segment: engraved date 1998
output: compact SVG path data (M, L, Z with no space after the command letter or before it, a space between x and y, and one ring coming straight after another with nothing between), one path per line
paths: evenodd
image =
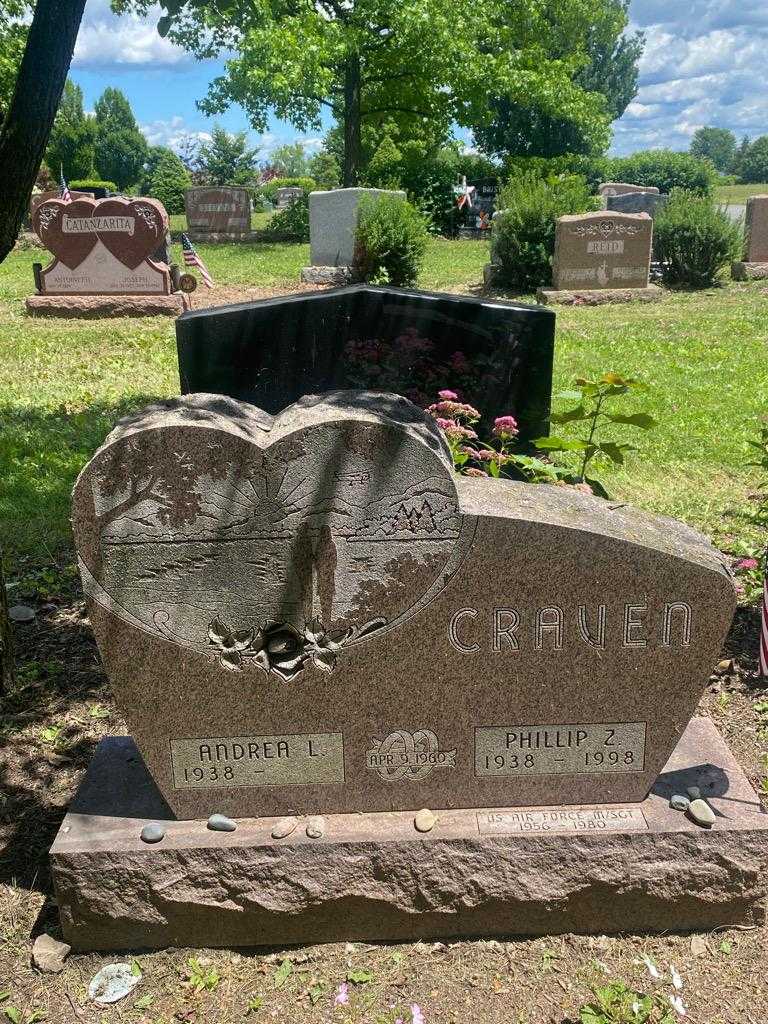
M510 776L514 775L620 773L644 770L645 723L614 723L610 724L545 725L479 728L475 732L475 775L480 776Z

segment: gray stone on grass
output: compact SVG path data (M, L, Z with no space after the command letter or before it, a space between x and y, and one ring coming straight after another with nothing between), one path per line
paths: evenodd
M130 963L121 962L107 965L97 972L89 984L88 993L90 999L100 1005L105 1005L115 1003L129 995L141 980L141 972L135 974Z
M32 622L36 617L36 613L34 609L25 605L14 605L9 608L8 612L8 616L11 621L18 624L24 624Z
M36 937L32 950L32 959L35 966L41 971L48 973L60 973L63 969L65 960L71 950L71 946L64 942L59 941L45 932Z

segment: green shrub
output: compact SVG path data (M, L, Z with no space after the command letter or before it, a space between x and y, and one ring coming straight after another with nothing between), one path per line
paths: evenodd
M536 172L529 171L510 181L500 194L497 203L497 210L502 212L493 221L491 244L492 262L500 268L498 276L502 283L522 291L529 291L551 283L556 221L561 215L582 213L597 208L599 201L590 195L586 181L582 176L570 175L543 180Z
M666 284L707 287L716 282L724 268L733 261L741 258L743 247L743 230L741 225L732 221L726 213L718 208L712 198L683 190L674 190L667 202L657 214L654 224L654 249L662 267L664 280Z
M534 173L542 179L567 175L580 175L586 178L591 194L597 194L599 184L607 180L607 158L582 155L564 155L555 157L511 157L505 163L505 177L516 178L528 172Z
M702 195L711 195L718 176L714 166L707 160L697 158L688 153L678 152L667 149L640 152L627 157L611 159L606 162L606 180L656 187L663 193L669 193L675 188L681 188Z
M738 160L738 172L742 182L747 183L760 183L768 181L768 135L764 135L752 140Z
M424 216L408 202L395 196L383 195L378 197L364 196L360 202L355 240L354 266L356 274L360 279L371 283L410 286L414 285L425 256L428 234Z
M98 189L115 192L117 191L117 185L111 181L95 179L85 179L83 180L77 180L69 181L68 185L70 189L78 191L92 191Z
M291 178L287 177L280 178L278 177L270 180L260 187L261 194L268 200L274 204L276 201L276 194L278 189L286 187L302 187L307 193L316 189L316 183L313 178L305 177L295 177Z
M146 195L158 199L164 206L168 214L180 214L185 212L185 206L184 198L186 189L191 186L191 178L183 163L175 154L169 150L159 154L154 168L149 179Z
M288 241L309 242L309 192L304 192L302 196L296 198L289 206L272 216L262 233L267 238L277 241Z

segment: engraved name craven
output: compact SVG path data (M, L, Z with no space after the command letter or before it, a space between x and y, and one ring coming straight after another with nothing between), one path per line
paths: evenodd
M581 605L569 612L555 605L526 610L510 607L498 607L484 620L477 609L469 607L457 610L450 619L447 628L449 642L460 653L469 654L490 648L494 653L515 652L526 649L559 651L573 645L583 645L598 650L614 647L640 650L654 647L689 648L692 641L692 607L683 601L669 602L655 610L640 601L609 610L607 604Z

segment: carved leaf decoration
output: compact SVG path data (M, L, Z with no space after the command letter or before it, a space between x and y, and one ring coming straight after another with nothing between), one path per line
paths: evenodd
M302 654L292 659L278 662L271 663L271 670L277 674L286 681L290 681L303 670L306 657Z
M352 630L350 634L346 639L346 642L355 641L381 628L386 624L386 618L377 618L366 623L356 629Z
M270 663L266 651L262 649L258 650L253 658L253 663L266 674L268 674L270 670Z
M225 643L229 640L231 634L229 628L216 617L210 623L208 629L208 635L211 642L217 645L221 645Z
M329 674L333 672L336 667L337 654L333 650L327 649L319 649L312 654L312 661L314 666L324 672ZM333 645L338 648L339 645Z
M243 651L251 647L255 637L253 630L240 630L232 633L231 638L232 645L236 651Z
M324 627L318 618L314 618L305 625L304 634L307 641L311 644L318 644L322 639L325 634Z
M231 671L236 671L241 670L242 665L241 660L241 655L237 652L234 651L230 652L225 651L220 656L220 660L223 667Z

